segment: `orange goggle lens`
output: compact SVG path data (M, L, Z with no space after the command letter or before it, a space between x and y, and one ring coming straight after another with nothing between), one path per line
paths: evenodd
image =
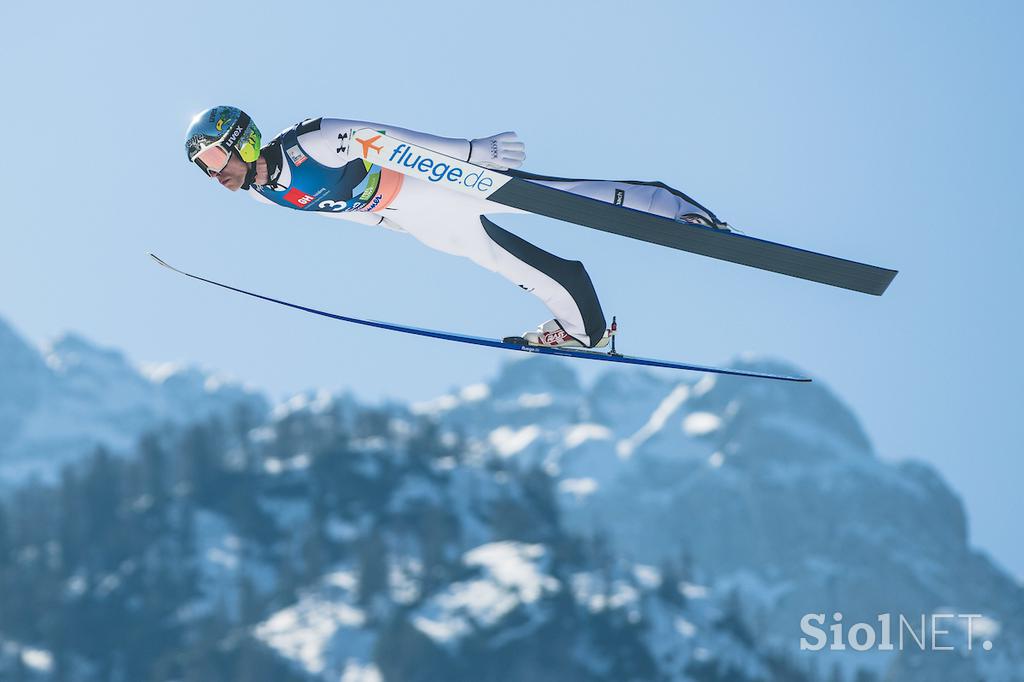
M230 153L225 150L218 144L214 144L205 148L197 154L193 160L205 172L209 175L213 173L219 173L225 168L230 158Z

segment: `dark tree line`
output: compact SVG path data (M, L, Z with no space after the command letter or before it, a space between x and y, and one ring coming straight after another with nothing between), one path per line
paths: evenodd
M103 449L64 469L56 483L28 483L0 501L0 638L51 652L54 670L46 678L65 682L175 680L281 681L307 679L249 635L252 626L294 602L300 591L338 564L351 567L358 580L355 599L378 634L375 658L386 680L586 680L657 679L657 665L643 642L646 624L621 609L592 610L567 588L545 596L540 608L549 616L530 636L504 637L501 632L528 631L528 616L516 611L495 628L468 639L457 657L439 648L411 625L407 616L418 604L391 604L389 578L396 555L413 556L419 567L416 601L474 575L459 559L466 546L465 505L489 534L483 541L511 540L544 545L554 574L568 587L572 573L585 570L599 576L608 602L615 581L640 586L605 537L579 538L562 528L553 479L541 470L496 457L469 466L467 444L434 421L414 417L394 406L366 409L340 399L323 411L299 410L269 422L250 412L148 434L129 455L118 456ZM231 578L211 589L207 582L210 518L231 529ZM691 577L691 557L661 566L664 581L653 597L678 610L687 606L676 585ZM737 602L717 626L748 648L756 644L744 625ZM571 653L583 645L601 653L610 665L604 677L582 668ZM0 659L0 679L37 680L19 659ZM726 679L713 663L691 670L694 679ZM804 679L781 658L774 664L778 679ZM475 488L489 479L503 481L477 500ZM461 487L452 483L461 476L478 476ZM429 491L417 498L409 489Z

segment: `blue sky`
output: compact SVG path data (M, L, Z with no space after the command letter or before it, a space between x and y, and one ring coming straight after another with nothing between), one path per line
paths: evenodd
M387 122L444 135L476 137L514 128L527 143L527 170L557 175L662 180L683 189L750 234L902 270L888 293L879 299L772 275L530 216L503 217L500 223L551 251L586 262L607 311L619 316L622 351L717 365L747 351L786 358L824 380L854 406L883 457L918 457L935 464L967 502L974 539L1018 575L1024 575L1018 520L1024 516L1021 399L1022 222L1020 212L1022 91L1021 4L1011 2L697 3L667 2L391 3L379 10L360 2L221 6L197 3L68 5L53 23L39 22L32 6L4 7L8 36L2 45L8 161L1 171L8 198L0 238L0 313L37 343L70 329L126 351L134 360L188 360L237 375L279 396L308 387L347 388L366 398L423 399L491 374L506 354L341 325L174 278L144 257L151 250L179 266L261 292L342 313L491 336L517 333L546 319L546 311L530 296L471 263L431 251L406 236L268 207L221 189L184 161L183 134L192 113L216 103L237 104L253 115L267 137L305 117L324 115Z

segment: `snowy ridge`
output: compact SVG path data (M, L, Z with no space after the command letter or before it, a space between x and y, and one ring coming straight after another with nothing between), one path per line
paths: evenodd
M733 671L735 680L775 680L768 658L749 643L740 624L723 620L727 609L706 589L688 582L675 572L617 560L599 546L566 534L560 525L552 479L489 441L471 447L450 437L445 429L435 432L440 450L427 457L404 446L422 438L403 412L392 411L376 424L387 432L372 438L356 437L335 474L349 492L338 511L316 522L301 488L321 479L317 463L301 468L276 467L270 473L289 494L260 494L258 503L282 530L294 529L278 541L287 553L302 553L307 530L319 523L332 544L348 548L290 603L272 613L251 629L253 636L303 674L322 680L446 679L452 680L544 678L541 661L557 652L565 668L560 679L620 680L636 664L666 680L692 681L694 669ZM343 420L332 405L315 411L306 407L278 414L278 420ZM567 439L575 445L607 435L591 424ZM417 651L414 657L381 657L381 651ZM559 641L571 641L572 654L566 657ZM276 437L261 436L260 443L271 448Z
M927 464L880 460L854 414L821 382L797 386L724 377L610 371L584 386L567 363L540 357L505 365L495 378L416 405L363 406L352 396L309 391L266 410L260 397L203 372L165 365L136 369L119 354L68 336L40 354L0 324L0 474L53 473L59 461L78 461L83 444L99 442L137 452L135 458L88 457L51 487L16 488L14 504L0 510L0 580L11 580L17 613L0 632L0 678L53 679L58 667L80 680L144 678L153 658L126 645L137 628L155 634L165 671L218 651L237 678L257 681L542 680L804 681L816 679L1015 682L1024 679L1024 588L970 545L965 512L956 496ZM801 615L841 610L848 622L871 621L879 614L981 613L977 628L994 646L951 657L922 653L798 652ZM37 613L58 614L47 622L100 623L89 646L78 647L79 636L48 639L32 624ZM797 373L783 363L744 358L736 366L775 373ZM166 426L135 445L139 433L178 419L187 427ZM246 419L206 420L242 407ZM187 672L196 680L217 676L201 666Z
M1015 623L1013 634L1002 631L998 654L973 657L971 664L993 681L1024 679L1024 623L1010 615L1024 610L1024 589L970 546L962 504L928 465L879 460L855 415L820 380L809 386L789 386L718 376L703 376L694 381L637 372L605 373L588 390L544 358L505 366L486 397L468 405L457 401L437 417L498 454L540 464L556 478L559 503L569 527L581 533L609 532L619 552L651 565L686 554L709 576L718 594L741 593L749 621L764 630L763 640L784 649L799 641L799 616L826 608L843 612L850 621L873 621L879 613L933 613L943 605ZM904 664L884 655L875 658L836 656L851 676L859 666L881 675ZM539 416L519 399L549 390L550 383L577 388L563 391L553 409ZM794 367L747 357L737 367L780 373L800 373ZM833 663L826 652L815 656L826 669Z
M260 414L267 408L261 395L215 374L206 373L194 368L171 364L134 366L118 351L99 347L75 334L66 334L42 349L33 348L0 319L0 441L0 486L36 477L51 481L62 464L89 454L98 444L122 453L131 448L142 433L168 423L186 424L216 415L228 415L238 406Z

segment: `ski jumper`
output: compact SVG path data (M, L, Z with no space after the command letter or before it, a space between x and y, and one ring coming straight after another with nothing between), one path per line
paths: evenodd
M501 228L484 216L499 213L520 213L524 211L437 187L363 160L359 145L354 139L355 130L368 127L400 139L463 160L470 159L470 140L438 137L391 126L358 121L320 118L309 119L282 132L260 151L268 165L268 184L249 188L249 193L261 201L317 214L406 232L433 249L467 258L539 297L566 331L587 346L593 346L605 332L606 321L592 283L582 263L557 257ZM713 219L714 215L685 195L660 183L567 179L516 172L517 176L562 190L669 218L696 213Z

